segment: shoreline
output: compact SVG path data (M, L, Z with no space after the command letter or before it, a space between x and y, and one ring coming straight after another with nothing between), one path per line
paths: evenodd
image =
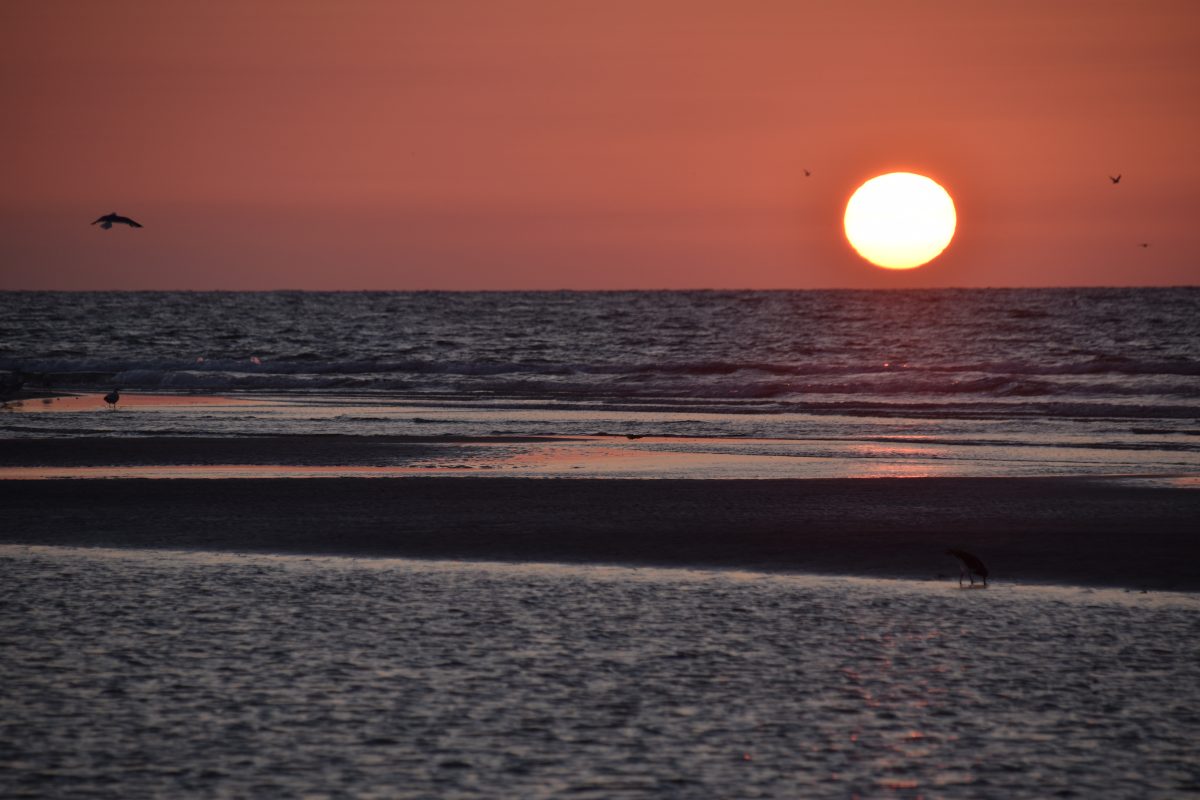
M1119 458L1094 458L1095 450L1006 450L1003 445L982 445L967 452L956 452L953 443L904 440L857 440L668 436L603 433L393 433L382 435L342 434L179 435L175 434L124 435L117 431L106 434L4 438L0 453L0 480L107 479L254 479L474 477L670 480L820 480L910 478L1118 478L1200 488L1200 464L1185 456L1169 461L1144 461L1119 450Z
M600 563L658 566L740 568L768 571L956 581L958 562L943 553L948 546L970 550L985 560L996 583L1049 583L1200 592L1200 574L1194 567L1200 543L1192 528L1200 515L1200 491L1104 478L922 478L733 480L407 477L394 478L218 479L0 480L0 506L5 510L0 542L11 544L452 559L519 562Z

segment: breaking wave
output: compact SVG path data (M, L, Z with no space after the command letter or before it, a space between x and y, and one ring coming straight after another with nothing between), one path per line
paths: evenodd
M688 409L707 405L723 412L906 415L961 414L1158 418L1200 418L1200 362L1193 348L1200 339L1200 288L1123 290L954 290L897 292L380 293L0 293L0 378L38 388L92 391L117 386L131 390L181 392L248 392L323 395L384 394L399 397L576 404L580 407Z

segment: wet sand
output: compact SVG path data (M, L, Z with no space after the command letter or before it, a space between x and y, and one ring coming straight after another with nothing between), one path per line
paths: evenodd
M0 451L0 467L189 466L233 465L327 466L400 466L427 459L455 459L494 445L519 445L568 441L582 437L529 437L515 436L467 437L445 436L375 436L327 435L323 436L202 437L157 436L136 438L91 436L87 437L14 439L4 441Z
M840 480L664 480L413 477L400 479L53 480L0 482L1 541L7 543L542 562L610 563L719 567L956 581L958 564L943 552L948 545L977 552L991 568L993 581L1058 583L1186 591L1200 591L1200 538L1193 529L1200 516L1200 491L1111 479L1015 478L943 478Z

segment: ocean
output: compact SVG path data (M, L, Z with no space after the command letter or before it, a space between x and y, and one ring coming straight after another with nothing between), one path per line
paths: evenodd
M5 512L0 544L0 795L18 797L489 797L1172 798L1200 791L1197 594L1187 593L1200 448L1200 289L552 293L0 293L0 490ZM992 568L988 588L960 587L949 545L971 549ZM114 410L101 397L115 387L122 395Z
M7 797L492 798L1176 798L1200 791L1196 597L1191 595L1000 585L985 591L959 591L953 583L857 580L731 572L134 551L0 547L0 633L6 646L0 744L0 789Z
M1200 467L1200 288L812 291L212 293L172 292L0 293L0 372L25 375L27 389L230 396L251 402L217 408L171 407L139 415L99 414L103 403L58 414L17 413L0 416L1 437L346 435L351 436L606 436L643 439L635 447L660 454L710 452L771 460L769 465L703 472L702 477L945 475L1191 474ZM651 468L692 476L663 455ZM9 411L43 411L35 402L9 403Z

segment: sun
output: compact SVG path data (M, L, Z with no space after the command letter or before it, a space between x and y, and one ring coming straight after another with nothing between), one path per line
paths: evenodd
M847 204L844 219L845 235L852 246L863 258L878 266L891 269L910 269L927 263L936 257L948 246L954 235L957 221L953 200L944 188L928 177L908 172L896 172L878 176L863 183L854 193Z

